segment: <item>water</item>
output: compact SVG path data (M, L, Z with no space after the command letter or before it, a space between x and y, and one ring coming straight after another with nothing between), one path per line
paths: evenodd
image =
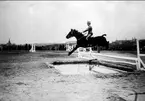
M63 65L55 65L55 68L60 71L61 74L66 75L72 75L83 74L96 73L111 74L115 73L119 73L119 71L111 69L111 68L103 66L99 65L101 66L97 66L85 64L67 64Z

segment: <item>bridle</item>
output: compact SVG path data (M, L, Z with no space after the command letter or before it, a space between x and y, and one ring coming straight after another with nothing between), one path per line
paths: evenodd
M78 39L76 40L80 40L86 36L83 36ZM71 35L73 35L74 31L73 29L71 32Z

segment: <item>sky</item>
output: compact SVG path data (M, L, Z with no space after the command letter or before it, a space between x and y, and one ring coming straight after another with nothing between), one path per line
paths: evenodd
M111 42L111 41L136 38L141 39L145 38L145 1L0 1L0 43L7 43L10 38L12 43L18 44L33 43L56 43L61 42L59 43L76 40L75 38L67 39L66 40L66 36L71 29L76 29L81 32L87 28L87 21L91 21L91 26L92 24L94 36L99 36L106 32L107 36L107 40Z

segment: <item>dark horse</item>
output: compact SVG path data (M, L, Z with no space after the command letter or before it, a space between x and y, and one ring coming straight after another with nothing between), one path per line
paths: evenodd
M92 37L87 40L86 41L86 36L85 36L80 32L76 31L78 30L72 29L71 30L66 37L68 39L72 37L75 37L77 39L77 43L75 48L71 51L70 51L68 55L71 55L76 49L80 47L85 47L83 48L88 47L100 46L105 47L108 49L109 43L104 36L106 36L106 34L101 35L103 36Z

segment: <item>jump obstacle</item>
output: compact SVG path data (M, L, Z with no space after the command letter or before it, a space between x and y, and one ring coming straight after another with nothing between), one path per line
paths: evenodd
M32 52L36 52L35 45L36 44L31 44L31 49L28 51Z
M105 61L112 62L116 62L125 63L133 65L136 65L138 71L139 70L145 70L145 63L142 61L141 56L145 56L145 54L141 54L140 51L139 42L141 39L140 40L136 40L137 50L137 58L131 57L116 56L111 55L107 55L99 53L95 53L93 52L91 47L89 47L89 51L86 51L86 48L82 48L81 51L79 47L78 52L78 58L88 59L87 60L97 59L97 56L101 56L113 58L120 59L124 60L124 61L117 61L111 60L107 60ZM135 62L135 63L127 61L125 61L126 60L136 61ZM89 57L85 57L84 55L89 55Z
M92 47L84 48L81 47L77 49L78 53L78 57L81 58L83 58L82 54L87 54L91 55L92 53L92 48L90 48Z

